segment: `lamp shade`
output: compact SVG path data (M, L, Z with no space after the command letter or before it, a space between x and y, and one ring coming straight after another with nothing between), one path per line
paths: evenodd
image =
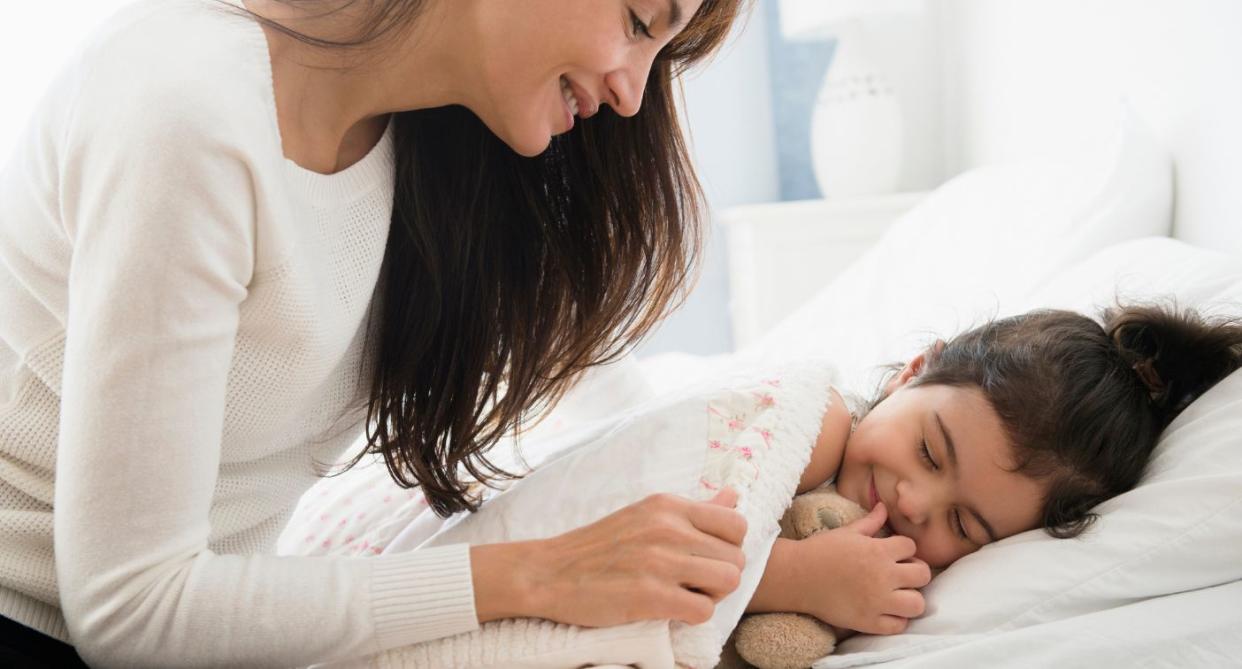
M831 35L834 25L842 22L874 15L891 14L917 14L924 10L925 0L779 0L781 30L784 37L793 40L821 39Z

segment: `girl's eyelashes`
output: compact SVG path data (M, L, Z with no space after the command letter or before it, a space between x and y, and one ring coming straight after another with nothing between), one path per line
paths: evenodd
M632 33L634 37L642 35L649 39L654 39L654 38L650 31L648 24L644 23L632 9L629 12L631 20Z
M921 458L926 461L933 470L937 470L940 468L930 456L930 451L926 441L924 440L921 445L920 454Z
M953 526L954 530L958 537L965 541L970 541L969 537L965 532L964 527L961 521L961 514L956 510L951 511L951 525Z

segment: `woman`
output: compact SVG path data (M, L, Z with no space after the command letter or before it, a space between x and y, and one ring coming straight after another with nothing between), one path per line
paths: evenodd
M545 541L432 550L366 559L273 557L274 541L300 495L318 476L313 463L337 460L362 432L402 486L420 485L439 514L473 507L467 483L504 475L485 458L488 447L556 401L583 370L617 357L679 301L697 251L698 191L679 131L671 91L676 73L714 50L726 35L741 0L227 0L140 0L110 20L51 87L29 133L0 178L0 483L0 642L5 662L79 661L106 666L295 665L341 659L467 631L488 620L527 615L593 627L655 617L701 622L737 584L745 528L728 493L705 505L663 496L647 500L575 532Z

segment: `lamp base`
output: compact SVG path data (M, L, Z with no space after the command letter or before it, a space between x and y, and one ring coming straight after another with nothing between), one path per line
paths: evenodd
M892 85L878 70L867 62L861 41L843 31L839 36L833 62L826 75L812 115L811 148L813 166L822 195L826 198L864 197L897 192L903 149L903 131L900 105Z

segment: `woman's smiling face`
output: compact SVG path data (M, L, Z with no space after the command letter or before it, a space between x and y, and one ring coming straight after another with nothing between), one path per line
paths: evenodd
M623 117L638 113L652 65L659 51L675 37L698 10L704 0L478 0L478 54L484 70L481 89L471 96L470 108L499 137L521 155L534 156L546 149L553 136L569 131L577 118L588 118L606 104Z
M943 567L993 541L1038 527L1045 488L1040 482L1010 471L1014 466L1011 447L999 416L978 388L938 385L912 386L908 383L921 370L924 358L921 354L891 382L889 395L866 415L848 440L837 480L838 491L867 509L874 507L876 497L886 505L889 525L895 533L912 538L917 546L916 556L934 568Z

